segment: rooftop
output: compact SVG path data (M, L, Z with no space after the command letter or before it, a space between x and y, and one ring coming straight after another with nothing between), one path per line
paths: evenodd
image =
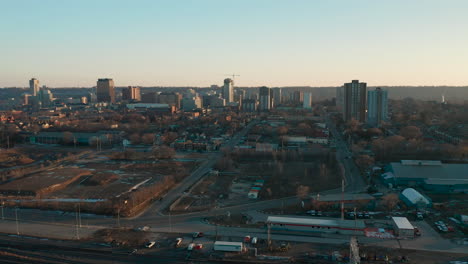
M332 227L353 228L365 228L365 223L361 220L345 220L329 218L307 218L285 217L269 216L267 219L267 223L275 223L282 224L312 226L310 225L317 226L328 226Z
M406 217L392 217L392 219L396 225L399 229L414 229L414 227L409 221Z
M457 181L464 180L468 180L468 164L445 164L438 161L404 161L400 162L396 162L390 163L395 177L398 178L415 178L437 180L444 180L448 185L448 181L452 180Z
M237 242L221 241L215 241L215 243L213 244L218 245L233 246L241 246L242 248L243 243L241 242Z

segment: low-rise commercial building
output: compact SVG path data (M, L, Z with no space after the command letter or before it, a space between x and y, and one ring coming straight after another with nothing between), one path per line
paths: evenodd
M394 229L395 233L396 236L400 238L412 238L414 237L415 229L414 227L409 221L406 217L392 217L392 225Z

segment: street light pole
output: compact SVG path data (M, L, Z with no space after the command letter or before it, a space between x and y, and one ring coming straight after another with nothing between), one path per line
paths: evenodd
M16 223L16 227L17 235L21 234L19 232L18 214L18 207L15 207L15 213Z
M1 210L2 214L2 220L4 220L4 206L5 202L3 200L2 202Z
M169 209L169 221L170 231L172 234L172 224L171 213Z
M78 204L78 213L79 225L80 229L82 225L80 224L82 223L81 220L81 214L80 205L80 201Z
M120 206L117 211L118 215L117 220L117 224L119 228L120 226Z
M76 236L78 240L80 239L79 232L79 216L78 211L76 206L76 212L75 210L76 215L76 219L75 219L76 221L75 226Z

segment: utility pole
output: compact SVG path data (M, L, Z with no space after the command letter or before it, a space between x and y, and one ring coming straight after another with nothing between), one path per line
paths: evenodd
M78 218L78 214L77 207L76 208L75 214L76 216L75 220L76 220L75 227L76 237L78 241L80 238L79 233Z
M79 225L80 229L82 227L81 222L82 224L81 219L81 214L80 205L80 201L78 204L78 213Z
M119 207L117 211L117 215L118 213L117 218L117 224L119 228L120 226L120 204Z
M269 223L267 223L267 244L269 248L271 244L271 224Z
M172 224L171 213L169 209L169 221L170 231L172 234Z
M354 232L356 235L357 222L357 218L356 207L354 207L354 218L355 216L354 223L355 225Z
M17 235L20 235L19 230L18 215L18 207L15 207L15 213L16 225L16 229Z
M342 189L341 204L341 220L344 220L344 179L342 179Z
M4 205L5 203L6 202L2 201L2 206L1 207L2 211L1 209L2 215L2 220L4 220Z

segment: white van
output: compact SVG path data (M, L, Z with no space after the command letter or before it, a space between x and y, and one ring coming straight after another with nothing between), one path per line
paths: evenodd
M258 238L257 237L253 237L251 240L251 244L254 245L256 245L258 241Z

